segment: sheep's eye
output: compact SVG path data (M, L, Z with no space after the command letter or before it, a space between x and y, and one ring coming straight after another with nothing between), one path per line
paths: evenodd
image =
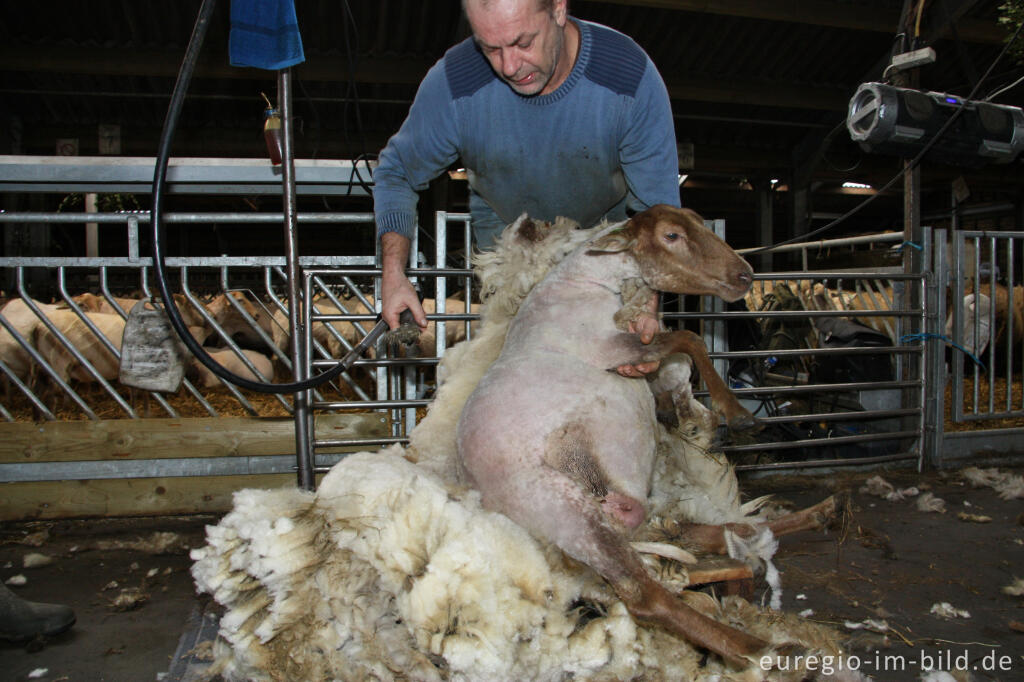
M676 241L679 237L678 233L671 232L665 234L664 237L667 241L672 242Z

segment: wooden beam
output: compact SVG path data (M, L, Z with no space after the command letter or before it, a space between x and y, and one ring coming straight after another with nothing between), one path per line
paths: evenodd
M295 450L294 423L291 418L223 418L137 419L0 424L0 463L63 462L109 460L113 461L238 456L264 456L294 454ZM387 426L382 415L371 413L358 414L331 414L318 416L316 422L317 438L348 439L388 436ZM349 451L360 448L344 448L338 451Z
M201 513L224 513L231 509L233 492L248 488L296 488L295 474L264 475L186 477L178 478L104 479L95 480L0 483L0 521L46 519L196 514Z
M806 24L844 29L896 34L900 20L899 12L891 9L866 9L859 5L819 0L790 0L786 2L767 2L763 0L595 0L609 4L654 8L783 22ZM962 40L986 44L998 44L1004 41L1007 33L996 22L960 17L956 26L958 34ZM949 37L947 28L941 37Z
M796 85L784 82L772 83L731 78L727 80L690 78L665 80L671 100L708 102L827 111L846 111L852 90L845 88L828 88Z
M124 50L99 47L47 46L8 44L0 46L0 71L39 72L131 76L176 77L184 51L152 48ZM362 58L354 75L357 82L418 85L435 60L411 57L376 56ZM212 51L203 55L196 65L193 78L241 79L260 80L275 83L275 72L254 68L229 66L227 53ZM343 82L348 80L348 63L343 57L308 55L306 62L294 67L297 77L309 81Z
M13 46L0 46L0 63L5 71L170 77L176 76L179 56L174 52L152 49L126 52L104 48ZM666 83L671 99L801 109L845 111L850 93L842 88L799 86L777 82L681 78ZM417 86L433 62L426 60L388 57L362 58L354 79L359 82ZM202 60L197 66L194 78L250 79L272 81L272 73L258 69L229 67L226 55ZM306 81L338 82L347 78L347 65L341 58L310 56L307 62L295 67L297 77Z

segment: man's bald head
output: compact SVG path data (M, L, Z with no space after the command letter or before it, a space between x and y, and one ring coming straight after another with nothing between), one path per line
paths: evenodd
M552 13L554 8L554 0L532 0L536 5L538 11ZM482 8L486 8L496 0L462 0L462 8L465 13L468 4L472 3Z

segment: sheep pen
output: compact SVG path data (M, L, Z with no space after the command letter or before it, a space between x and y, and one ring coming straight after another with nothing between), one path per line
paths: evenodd
M540 542L503 515L482 509L478 492L458 484L454 469L455 426L464 403L502 348L508 327L525 296L552 266L601 228L581 230L567 220L538 226L520 219L505 231L540 230L543 236L524 249L504 236L495 251L476 258L483 305L480 333L448 351L439 368L440 386L425 418L412 432L409 446L350 455L333 467L314 494L297 490L244 490L235 494L233 511L207 530L207 546L193 551L193 576L200 591L210 594L224 608L212 671L230 680L335 679L706 679L760 679L768 674L762 658L739 671L662 630L637 624L604 580L551 545ZM663 556L644 555L648 568L696 610L724 624L740 628L784 650L837 658L842 653L838 634L829 629L775 609L756 607L735 595L718 599L704 592L681 590L690 584L684 553L670 547L672 522L719 523L763 521L772 512L764 499L742 504L735 474L724 458L711 451L711 436L700 409L672 430L658 425L658 453L646 524L636 535ZM763 574L776 597L781 587L771 559L778 544L768 532L736 546L735 554ZM772 671L777 679L804 679L808 670Z

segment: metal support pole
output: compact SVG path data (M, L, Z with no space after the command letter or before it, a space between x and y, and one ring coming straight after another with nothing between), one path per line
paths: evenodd
M722 353L728 351L728 346L725 323L723 320L714 320L705 326L703 336L709 353ZM721 298L715 297L705 297L704 300L712 313L720 313L725 311L725 305ZM728 381L728 361L724 358L716 358L712 363L719 375ZM725 221L721 219L715 219L710 226L713 232L722 239L726 240L726 228Z
M934 468L941 468L943 464L942 458L945 415L945 386L947 375L945 368L945 344L926 343L925 356L927 365L925 381L926 399L923 416L925 429L924 452L925 460ZM947 231L943 227L933 230L931 277L925 281L929 289L926 303L927 323L924 331L929 334L945 335L946 302L949 280L949 264L946 258Z
M278 96L282 119L282 177L283 207L289 299L289 322L291 329L293 371L296 382L308 378L310 370L306 350L305 318L303 314L303 304L299 289L300 273L297 228L298 224L294 161L292 143L291 88L291 74L289 68L278 70ZM315 482L311 442L309 391L302 391L294 394L294 411L298 485L305 490L315 490Z

